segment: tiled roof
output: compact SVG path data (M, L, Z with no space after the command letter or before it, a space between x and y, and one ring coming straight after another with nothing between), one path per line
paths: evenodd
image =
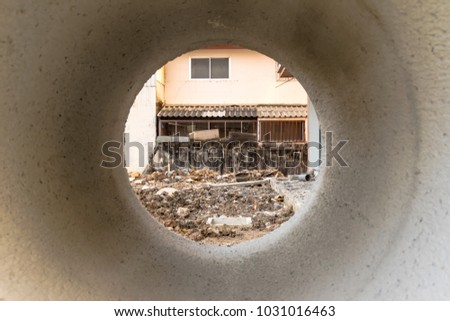
M307 117L307 110L306 105L293 105L275 104L273 105L165 105L158 114L159 117L182 118L280 118L303 117Z

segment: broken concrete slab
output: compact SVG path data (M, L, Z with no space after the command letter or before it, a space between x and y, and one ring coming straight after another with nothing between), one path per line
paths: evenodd
M250 217L241 217L243 216L231 217L222 215L218 217L216 216L208 218L208 219L206 223L212 225L219 226L223 225L234 226L247 226L245 225L251 226L252 224L252 218Z
M156 195L167 196L173 196L178 190L174 188L168 187L167 187L160 189L156 194Z
M196 131L189 133L189 139L195 141L202 141L213 140L217 140L220 138L218 129L213 129L211 130L206 130Z
M190 215L190 211L189 208L185 207L179 207L177 210L177 214L179 217L186 218Z
M314 183L311 181L289 180L271 179L270 182L272 189L280 194L273 199L276 201L282 201L286 204L291 205L296 210L301 207L305 200L307 195L311 192Z
M213 187L221 187L240 186L245 186L258 185L270 183L270 179L264 178L266 179L253 181L248 181L232 183L227 183L219 184L209 183L208 186Z

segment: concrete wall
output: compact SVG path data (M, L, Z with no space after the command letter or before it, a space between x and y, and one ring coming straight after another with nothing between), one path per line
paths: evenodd
M137 96L130 110L125 127L125 131L126 143L125 148L126 154L126 166L128 171L142 171L148 163L149 156L153 151L153 146L155 146L156 140L156 78L154 74L145 84Z
M152 154L156 141L157 132L156 117L158 109L157 104L164 101L165 91L164 66L156 71L144 85L141 90L137 95L129 113L125 127L125 135L126 139L125 152L126 166L128 171L137 171L142 172L148 163L149 158Z
M202 49L186 53L167 63L165 72L167 77L166 92L166 104L271 104L275 103L284 104L306 104L307 95L304 89L296 79L286 80L277 76L277 63L272 59L260 53L246 49ZM209 58L229 58L230 79L190 79L190 58Z
M137 1L129 2L98 0L30 2L3 0L0 9L0 172L0 299L269 299L450 299L450 197L450 112L450 2L446 0L348 1L205 1ZM290 69L306 89L316 109L323 131L334 131L333 144L342 139L350 140L342 153L350 167L324 167L309 200L287 223L263 238L231 247L199 245L168 231L148 215L131 190L125 168L101 169L103 142L110 140L121 141L129 109L142 86L161 65L185 52L217 44L235 44L267 54Z

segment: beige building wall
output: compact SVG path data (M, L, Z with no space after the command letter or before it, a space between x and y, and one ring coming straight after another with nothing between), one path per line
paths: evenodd
M165 104L276 104L307 104L307 93L296 79L278 79L277 70L277 63L272 59L255 51L244 49L201 49L184 54L165 64ZM190 79L190 58L209 58L207 57L230 58L230 79Z
M164 66L159 69L158 69L154 75L155 79L156 97L156 103L165 101L165 66Z

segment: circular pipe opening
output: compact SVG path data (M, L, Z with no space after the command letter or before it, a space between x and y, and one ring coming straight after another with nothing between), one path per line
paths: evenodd
M185 53L160 67L139 92L130 110L125 128L123 162L129 174L132 188L149 213L169 230L195 241L203 243L230 245L258 238L276 229L289 219L302 206L312 187L309 183L311 176L305 172L318 167L320 151L319 126L315 112L304 89L287 68L261 53L236 46L227 45L202 48ZM119 153L114 158L104 164L114 167L121 162ZM108 155L108 148L105 143L103 154ZM314 146L309 154L308 145Z

